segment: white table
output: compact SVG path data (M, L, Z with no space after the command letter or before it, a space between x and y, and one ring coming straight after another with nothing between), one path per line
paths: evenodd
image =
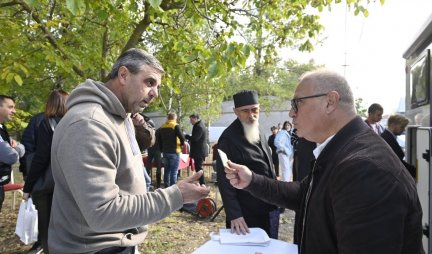
M288 243L280 240L271 239L270 245L263 247L265 246L248 246L226 245L222 245L219 241L211 240L208 241L197 249L191 254L255 254L256 252L264 254L298 254L297 245Z

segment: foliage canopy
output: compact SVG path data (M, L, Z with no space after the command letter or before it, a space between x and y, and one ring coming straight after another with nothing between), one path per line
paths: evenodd
M106 80L107 74L116 58L124 51L133 47L142 48L154 54L162 63L167 73L163 79L164 86L161 90L161 97L151 109L161 108L165 111L173 109L180 110L186 114L199 110L201 115L209 117L217 115L221 101L227 94L227 76L246 67L250 55L255 55L255 65L262 69L261 64L278 66L276 48L287 46L310 51L322 28L318 15L308 14L306 10L312 8L320 10L341 2L341 0L277 0L267 1L253 0L245 1L223 0L133 0L129 1L113 0L90 1L80 0L8 0L0 2L0 93L16 96L19 109L33 114L42 110L47 96L55 88L62 88L69 91L86 79ZM366 7L372 0L345 0L358 13L368 16Z

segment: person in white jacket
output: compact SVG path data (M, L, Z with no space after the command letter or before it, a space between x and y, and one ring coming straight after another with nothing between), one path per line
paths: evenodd
M282 175L282 181L290 182L293 178L293 172L292 168L293 164L293 147L291 143L291 138L290 131L292 127L291 123L289 121L285 121L281 130L277 134L274 141L276 148L276 152L278 153L279 163L281 167Z

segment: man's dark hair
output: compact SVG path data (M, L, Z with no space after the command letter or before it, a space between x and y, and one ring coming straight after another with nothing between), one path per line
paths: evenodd
M15 103L15 99L13 97L5 95L0 95L0 104L1 106L6 99L10 99L11 100Z
M378 111L382 112L383 111L383 107L379 104L377 103L373 103L373 105L372 103L368 109L368 113L371 114L369 113L374 113Z
M192 114L188 117L190 118L194 118L199 119L199 115L197 114Z

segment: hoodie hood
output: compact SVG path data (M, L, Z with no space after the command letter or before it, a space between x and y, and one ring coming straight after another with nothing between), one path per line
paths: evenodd
M95 103L101 105L103 109L114 115L124 118L126 118L127 114L123 106L115 94L108 89L105 84L99 81L95 81L88 78L86 81L78 86L73 90L68 98L67 103L68 110L79 104L86 103Z

